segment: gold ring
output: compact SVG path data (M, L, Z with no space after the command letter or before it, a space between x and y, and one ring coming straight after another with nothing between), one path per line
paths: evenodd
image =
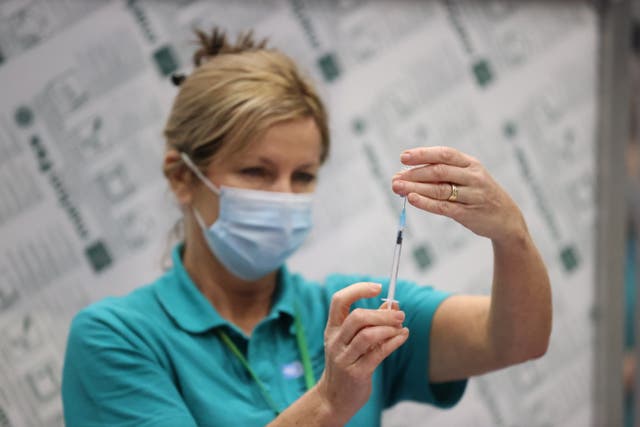
M455 202L457 200L458 194L458 188L455 184L451 183L450 182L451 187L451 191L450 195L447 200L451 202Z

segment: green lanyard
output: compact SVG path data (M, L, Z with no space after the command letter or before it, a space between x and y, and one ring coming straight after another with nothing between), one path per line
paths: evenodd
M225 332L219 329L217 332L223 342L238 359L254 381L258 386L265 400L275 413L277 417L281 412L266 388L264 384L259 378L249 364L245 357ZM296 335L296 340L302 361L306 386L309 391L315 384L315 380L312 368L307 344L303 326L300 320L299 310L296 304L296 312L294 318L294 323Z

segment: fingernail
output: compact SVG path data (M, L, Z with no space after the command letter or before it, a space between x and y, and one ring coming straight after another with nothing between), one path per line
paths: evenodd
M401 161L406 161L410 160L411 156L411 153L407 151L401 154Z
M403 321L405 317L405 313L402 311L396 311L394 314L395 318L400 321Z
M377 290L381 289L382 285L378 283L372 283L374 282L370 283L373 285L376 290Z

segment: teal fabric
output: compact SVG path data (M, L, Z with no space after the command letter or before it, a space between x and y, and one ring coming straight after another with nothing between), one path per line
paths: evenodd
M105 299L84 309L75 316L70 329L64 366L62 392L66 425L70 427L121 426L213 427L222 426L263 426L274 418L274 414L239 361L219 339L215 329L222 328L244 354L276 402L284 409L300 397L306 391L293 322L296 300L302 308L301 320L306 332L314 372L317 380L324 369L323 337L331 296L338 290L358 281L378 281L366 276L332 275L322 284L308 281L282 268L279 274L278 286L270 314L256 327L249 340L241 330L221 317L188 276L181 262L181 245L173 251L173 268L151 284L140 288L123 297ZM427 371L431 322L435 309L449 294L403 281L398 283L396 295L407 315L405 323L411 331L409 340L381 364L375 373L372 396L347 426L380 426L381 411L402 400L420 401L448 408L459 400L466 386L466 380L436 385L429 383ZM358 302L354 307L377 308L382 301L377 298Z
M636 289L637 267L636 263L637 257L637 238L635 233L632 231L628 233L626 245L625 274L625 350L629 352L634 351L635 345L635 321ZM624 402L625 416L625 426L630 427L634 425L635 414L634 407L634 393L626 393Z
M636 264L637 254L637 239L634 233L629 233L627 237L626 247L625 270L625 349L633 349L635 345L635 330L634 323L636 296L636 286L637 268Z

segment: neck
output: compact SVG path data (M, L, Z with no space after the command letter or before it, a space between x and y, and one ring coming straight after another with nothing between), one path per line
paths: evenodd
M210 251L198 226L192 226L185 229L187 237L185 244L183 256L183 264L193 281L203 294L211 303L222 317L234 324L250 336L254 328L263 318L267 316L271 307L273 295L276 287L277 271L255 281L246 281L235 276L226 269Z

